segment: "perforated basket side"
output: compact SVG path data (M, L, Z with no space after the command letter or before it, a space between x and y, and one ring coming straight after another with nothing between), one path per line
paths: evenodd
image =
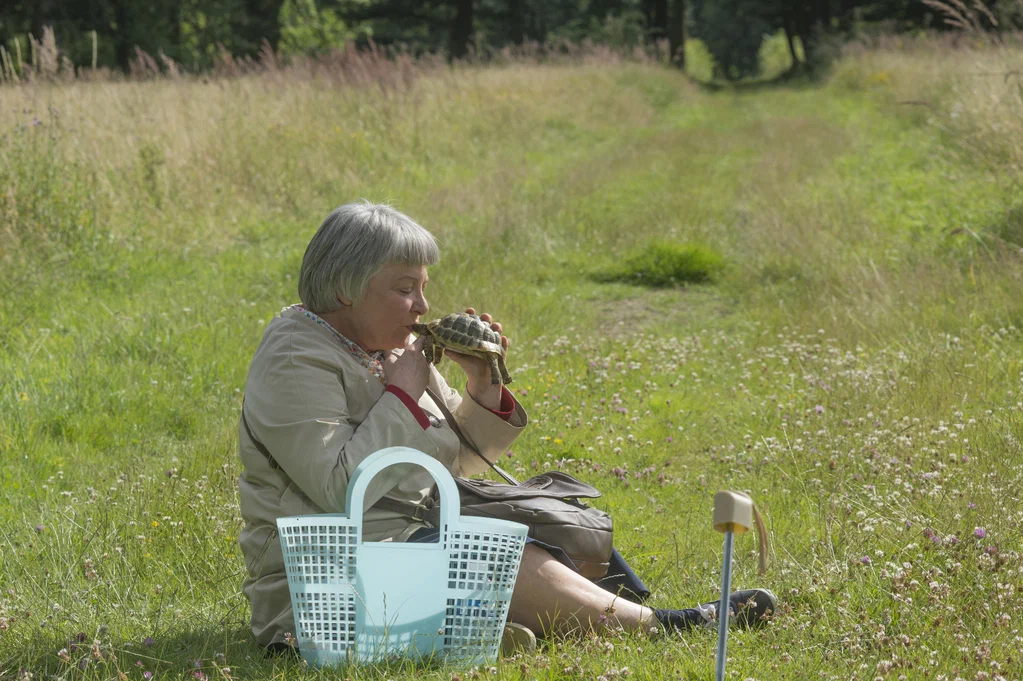
M356 639L356 598L354 593L348 590L331 592L325 591L311 591L295 593L292 597L293 611L296 624L299 648L307 658L314 655L319 662L333 663L347 656L353 649Z
M473 530L449 529L445 537L449 555L444 643L446 657L475 661L496 658L526 537L496 532Z
M355 574L359 539L359 529L333 519L310 517L282 519L278 522L281 546L289 586L310 585L342 585L350 583Z
M278 519L278 529L291 598L297 643L305 660L320 666L335 664L348 658L353 648L356 636L357 599L351 584L356 572L360 529L343 516L323 514Z

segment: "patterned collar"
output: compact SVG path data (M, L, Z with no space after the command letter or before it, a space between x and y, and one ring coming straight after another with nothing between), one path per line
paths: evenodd
M354 342L338 332L335 328L319 316L305 308L303 304L296 304L282 309L282 312L289 310L296 310L319 325L329 330L340 345L358 362L368 370L378 379L386 385L386 377L384 373L382 364L385 354L382 350L370 353L364 350Z

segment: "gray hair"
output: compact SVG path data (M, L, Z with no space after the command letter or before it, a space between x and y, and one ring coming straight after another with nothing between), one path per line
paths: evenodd
M370 278L390 264L433 265L439 260L439 250L432 235L412 219L388 205L365 202L342 205L330 213L307 246L301 267L298 284L299 297L308 310L320 314L340 309L339 294L357 303L364 298Z

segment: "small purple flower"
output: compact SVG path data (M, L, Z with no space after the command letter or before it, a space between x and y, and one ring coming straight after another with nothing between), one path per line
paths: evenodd
M153 673L150 671L146 671L142 674L143 678L147 680L147 681L153 677Z
M870 556L864 555L860 560L859 562L864 565L869 565L871 562Z
M673 438L671 436L667 436L665 440L667 443L671 443L673 442Z
M985 528L981 527L976 527L974 531L974 536L979 539L983 539L987 536L987 532Z
M956 545L960 542L959 541L956 535L951 535L945 539L947 544L952 546Z
M968 509L972 510L977 508L977 504L973 502L969 502L967 505Z
M42 533L45 529L45 526L42 524L37 524L35 527L35 531L38 533Z
M84 671L87 667L89 662L88 658L83 657L79 661L78 665L80 669L80 670Z
M35 127L41 125L42 121L37 117L33 117L32 125Z
M149 647L154 645L155 644L155 640L151 637L145 637L142 642L145 646Z
M136 666L141 667L143 667L144 666L142 661L140 660L136 660Z
M941 545L942 541L941 537L937 534L933 534L930 538L930 540L933 544L937 545Z
M817 415L818 414L819 415L824 413L825 409L822 405L816 405L814 409Z

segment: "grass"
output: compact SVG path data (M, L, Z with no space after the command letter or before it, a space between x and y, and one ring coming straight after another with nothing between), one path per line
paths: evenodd
M598 485L616 521L617 545L655 590L655 607L701 602L717 593L722 542L708 522L715 490L748 489L765 512L775 549L770 573L758 578L752 540L739 539L734 584L770 586L784 599L781 613L766 631L731 638L729 670L737 678L1019 678L1021 562L1022 307L1018 247L1005 235L1018 211L1018 113L1004 79L970 78L971 67L995 70L1019 62L1019 51L972 46L953 54L926 44L876 46L846 55L830 83L712 94L652 65L610 61L442 70L414 66L400 85L344 84L329 71L300 78L273 72L230 80L68 84L3 90L0 156L0 498L0 678L246 678L319 677L293 662L263 660L249 638L237 536L237 415L248 363L267 320L295 299L296 275L305 243L331 207L359 197L391 201L430 228L440 239L443 261L431 270L431 305L437 314L471 305L494 313L514 340L509 366L533 424L514 446L508 464L518 474L560 467ZM699 631L681 640L648 641L625 635L552 643L536 653L473 672L403 667L346 671L353 678L658 678L708 678L713 667L714 635ZM626 282L594 282L589 273L657 242L704 244L729 262L713 283L652 290Z
M653 242L629 256L620 263L594 273L595 280L603 282L622 282L651 287L666 287L682 285L688 283L704 283L712 281L723 267L723 258L713 250L699 244L682 244L670 242Z

